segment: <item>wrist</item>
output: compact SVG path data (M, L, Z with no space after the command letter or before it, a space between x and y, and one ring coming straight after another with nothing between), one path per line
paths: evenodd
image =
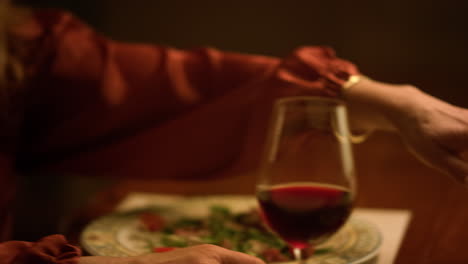
M408 115L408 113L413 108L415 103L422 93L418 88L410 85L397 85L384 83L365 78L363 78L352 86L343 90L343 98L348 104L352 120L355 115L355 123L359 124L358 126L368 128L366 129L393 131L397 128L394 120Z

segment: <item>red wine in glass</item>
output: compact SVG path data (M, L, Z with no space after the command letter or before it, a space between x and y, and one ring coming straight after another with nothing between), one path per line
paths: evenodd
M303 96L278 99L275 103L272 115L272 119L265 143L265 150L259 172L257 183L257 196L264 221L270 228L287 242L291 248L297 263L302 263L302 252L305 247L315 246L334 234L345 222L351 213L354 199L356 194L354 161L352 153L351 134L349 130L347 118L346 106L341 100Z
M344 223L350 214L352 207L352 201L350 192L346 189L342 187L333 185L312 183L290 183L286 184L274 185L266 189L260 189L257 194L262 216L267 225L293 248L303 249L307 247L311 241L314 244L319 243L327 238L338 230Z

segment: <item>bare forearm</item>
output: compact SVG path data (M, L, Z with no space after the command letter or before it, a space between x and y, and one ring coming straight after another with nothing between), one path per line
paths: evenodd
M344 89L344 97L349 106L352 126L354 130L380 130L393 131L399 134L410 150L421 160L428 165L454 177L458 181L468 184L468 162L464 160L462 154L468 150L468 109L458 107L438 99L410 85L399 85L387 84L365 79L362 80L348 89Z
M130 264L134 264L138 263L130 259L126 258L105 257L97 256L90 256L88 257L81 257L78 262L78 264L123 264L125 263Z
M360 130L375 130L396 131L396 124L392 121L398 116L403 116L411 109L412 100L417 100L421 93L416 87L409 85L397 85L384 83L364 78L352 87L343 91L343 95L348 105L353 129Z
M192 264L201 263L224 264L228 263L233 264L265 264L263 261L255 257L242 253L230 250L213 245L198 245L185 248L176 249L169 252L161 253L155 253L131 257L107 257L101 256L81 257L78 264L180 264Z

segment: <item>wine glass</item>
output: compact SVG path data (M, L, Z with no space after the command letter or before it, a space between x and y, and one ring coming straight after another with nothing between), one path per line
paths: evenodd
M263 159L260 170L256 194L262 218L270 229L285 241L290 247L297 262L302 263L303 249L313 247L325 240L333 234L344 224L351 213L355 196L355 172L352 152L351 137L348 127L346 108L343 102L339 100L324 98L303 96L279 99L275 104Z

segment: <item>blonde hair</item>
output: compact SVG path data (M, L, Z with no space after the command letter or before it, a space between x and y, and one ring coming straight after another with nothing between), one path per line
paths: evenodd
M24 71L19 57L20 44L12 35L11 28L16 24L20 23L25 17L27 13L26 9L12 6L7 0L0 0L0 114L4 119L7 114L11 104L10 99L12 95L16 93L24 79Z

